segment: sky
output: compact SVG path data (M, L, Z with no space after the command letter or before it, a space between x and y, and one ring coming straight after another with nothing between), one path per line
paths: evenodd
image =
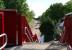
M33 10L35 14L35 18L36 18L41 15L42 15L42 13L46 11L50 6L51 4L58 3L63 3L64 4L70 0L27 0L28 5L31 11L32 10Z

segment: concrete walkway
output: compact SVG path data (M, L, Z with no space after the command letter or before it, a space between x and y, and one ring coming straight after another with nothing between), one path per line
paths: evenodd
M57 44L53 42L48 42L50 43L42 43L44 44L36 43L27 43L22 46L17 46L9 48L4 49L7 50L67 50L67 47L65 45Z

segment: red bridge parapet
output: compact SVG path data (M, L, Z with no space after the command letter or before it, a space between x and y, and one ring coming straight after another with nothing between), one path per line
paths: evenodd
M63 32L61 41L64 43L65 43L71 46L72 48L72 13L69 13L65 15L64 22L64 32Z
M39 39L37 37L35 34L34 36L29 26L25 16L21 16L15 9L6 9L4 10L0 10L0 35L3 33L6 33L8 39L7 42L8 40L7 45L22 45L22 43L27 42L34 42ZM5 40L4 41L5 38L4 37L2 38L0 37L0 46L4 44Z

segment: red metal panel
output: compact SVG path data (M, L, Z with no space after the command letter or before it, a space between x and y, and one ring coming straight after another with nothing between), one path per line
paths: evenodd
M24 18L25 23L25 27L27 27L27 33L31 40L32 41L33 41L33 37L32 39L33 33L32 32L26 19L25 16L21 16Z
M72 16L66 16L64 22L64 27L65 27L63 35L62 34L63 38L62 36L62 41L63 43L67 43L67 44L72 46Z
M0 35L4 33L4 13L2 12L0 12ZM4 37L0 37L0 48L4 43Z
M16 18L17 22L17 26L18 38L18 45L22 45L22 34L21 23L21 17L20 16L22 15L18 14L17 15L17 20Z
M14 9L7 9L3 10L0 10L0 12L4 12L4 32L7 34L8 38L8 45L16 45L16 16L17 18L16 14L16 10Z
M29 34L28 36L25 34L25 27L29 27L26 19L25 16L21 16L20 14L16 14L18 15L17 20L18 18L18 44L22 45L22 42L30 42L29 38L31 37L28 38ZM31 32L30 35L32 35ZM27 29L29 30L29 28ZM28 34L30 33L26 33ZM31 31L29 31L29 32L30 32Z
M27 42L28 40L27 35L26 37L24 29L25 27L25 22L23 18L22 18L20 14L17 14L17 19L18 23L17 21L18 25L17 23L18 27L18 45L22 45L22 42L25 41Z
M5 33L7 33L8 39L8 45L16 45L16 11L4 11L5 23Z
M25 16L23 16L19 15L18 18L18 30L19 28L18 33L19 31L18 36L19 34L18 38L18 42L21 46L22 44L22 42L32 42L38 40L36 35L33 37L32 38L33 35L28 23Z
M3 29L0 29L2 31L3 31L7 34L8 38L8 45L16 45L16 42L18 42L18 45L22 45L22 42L26 41L27 42L33 42L33 40L34 40L38 37L34 36L36 37L32 37L33 35L31 30L25 17L26 16L22 16L15 11L17 10L0 10L0 12L4 12L4 17L3 22L1 19L2 23L2 25L4 21L4 25L1 26L5 26L1 28ZM27 34L26 35L26 33L27 33Z
M36 34L32 36L34 42L38 42L38 39Z
M26 19L25 16L21 16L22 19L21 20L23 21L21 23L22 23L22 27L24 31L23 31L23 35L26 35L26 40L27 42L30 42L31 38L30 36L32 34L30 33L30 35L29 34L28 32L26 32L27 31L27 29L29 30L29 28L28 28L28 23ZM23 38L22 38L22 41L23 41ZM24 37L24 36L21 36ZM27 29L26 28L27 27ZM31 32L29 31L29 32ZM26 30L25 29L26 29Z

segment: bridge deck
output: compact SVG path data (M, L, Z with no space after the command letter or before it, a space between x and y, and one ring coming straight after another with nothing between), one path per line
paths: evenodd
M50 42L48 43L42 43L44 44L36 43L27 43L22 46L17 46L9 48L4 49L7 50L67 50L67 47L64 45L57 44Z

